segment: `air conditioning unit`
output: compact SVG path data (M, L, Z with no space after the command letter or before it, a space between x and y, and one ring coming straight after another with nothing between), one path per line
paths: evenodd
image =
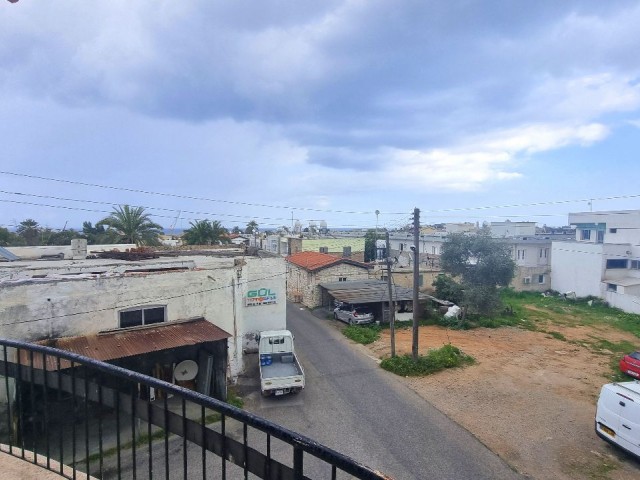
M531 277L524 277L523 280L523 284L531 284Z

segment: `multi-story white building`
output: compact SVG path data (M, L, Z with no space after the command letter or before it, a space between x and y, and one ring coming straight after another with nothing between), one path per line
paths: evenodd
M640 210L587 212L569 214L569 223L576 228L575 242L553 242L552 251L552 288L562 292L573 291L578 297L593 296L604 299L611 305L628 312L640 313Z

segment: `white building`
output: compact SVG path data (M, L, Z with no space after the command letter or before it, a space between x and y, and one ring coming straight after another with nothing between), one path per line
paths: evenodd
M640 313L640 210L623 211L586 212L569 214L569 223L576 228L576 237L574 242L553 242L552 253L552 289L562 292L574 291L577 296L595 296L606 300L610 305L631 313Z
M502 222L491 222L490 226L491 236L495 238L508 238L526 236L532 236L536 234L536 222L513 222L509 220Z
M551 288L551 262L552 240L547 236L537 236L533 234L531 236L509 237L499 239L507 245L516 264L516 272L510 286L517 291L544 291ZM440 256L447 236L442 234L421 235L419 244L420 254L420 265L425 271L432 272L438 269ZM397 267L412 267L413 255L410 249L413 244L413 234L404 232L395 232L390 235L391 257L397 259ZM535 232L535 222L532 228ZM529 225L527 231L531 230Z
M113 259L55 260L31 260L0 263L0 337L33 342L44 341L51 345L66 345L73 351L107 361L92 354L92 350L82 351L73 350L79 345L100 341L117 334L124 344L130 342L132 350L123 349L119 358L113 351L108 361L125 363L129 358L136 364L127 368L140 371L135 365L143 365L138 359L157 351L139 339L139 331L144 330L152 338L162 337L169 342L162 357L157 355L144 372L170 381L173 366L185 356L201 364L207 358L189 348L193 343L192 337L205 344L207 334L216 347L209 357L220 355L219 342L223 342L225 358L213 358L225 367L224 374L235 378L244 368L243 352L257 347L255 334L263 330L286 329L286 263L283 258L266 254L259 256L245 256L240 249L222 249L204 254L133 261ZM184 325L174 330L164 327L175 324Z

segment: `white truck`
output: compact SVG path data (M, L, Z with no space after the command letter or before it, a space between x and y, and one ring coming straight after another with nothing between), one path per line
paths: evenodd
M272 330L260 332L259 337L259 349L260 369L261 391L264 396L276 395L277 396L289 393L297 393L305 387L305 379L304 372L294 352L293 336L289 330Z

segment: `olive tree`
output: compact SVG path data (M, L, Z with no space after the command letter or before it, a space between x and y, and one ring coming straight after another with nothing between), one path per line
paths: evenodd
M487 229L483 229L478 234L470 235L461 233L451 234L446 237L440 261L443 271L458 281L462 290L462 304L471 313L476 313L482 315L489 315L496 312L501 306L498 287L503 286L508 286L515 274L515 265L508 247L500 241L491 237Z

